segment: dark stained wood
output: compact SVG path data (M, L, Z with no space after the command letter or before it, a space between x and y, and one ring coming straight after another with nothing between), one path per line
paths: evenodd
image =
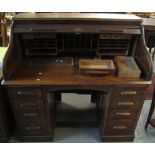
M119 136L121 135L117 136L106 136L102 138L102 141L105 142L127 142L125 141L129 142L133 142L134 138L134 135L127 135Z
M0 142L9 142L11 136L14 129L15 124L13 114L12 116L12 111L10 106L10 102L9 104L7 93L4 86L2 85L0 85ZM0 77L0 82L2 79L2 74ZM0 72L1 74L1 69Z
M148 116L145 127L146 130L149 124L150 124L154 127L155 127L154 124L154 119L153 121L152 117L155 107L155 91L154 89L153 96L150 108Z
M9 97L16 121L19 134L22 140L27 141L52 140L54 137L55 112L57 107L57 101L61 101L61 93L66 92L87 93L92 95L92 101L95 102L97 108L100 127L100 136L103 141L133 141L134 137L134 133L144 100L144 93L149 84L151 84L152 66L150 55L145 46L142 19L135 16L124 15L77 13L61 13L29 14L24 14L18 15L13 19L12 34L12 38L7 52L4 59L3 69L4 79L2 83L8 89ZM116 55L122 55L134 57L142 73L139 79L131 78L122 78L115 75L84 75L79 72L79 60L82 59L108 59L113 60Z
M136 59L139 66L141 70L145 76L145 77L147 80L151 80L153 70L152 67L152 60L150 55L147 49L146 48L146 44L145 46L144 42L145 44L144 39L145 41L144 36L144 28L142 28L142 34L137 42L137 45L135 51L135 59ZM145 59L146 58L148 59Z
M45 140L52 140L53 138L53 124L54 120L51 124L51 116L53 120L54 115L52 110L53 108L52 104L54 104L52 100L52 102L47 101L46 96L42 87L38 87L34 88L32 86L30 87L17 87L9 88L8 91L10 95L10 100L15 117L17 125L17 128L21 136L21 140L26 138L29 141L36 141L40 136L40 139Z
M18 51L17 45L15 41L14 35L12 33L11 35L9 45L6 53L3 59L3 78L4 76L7 80L10 77L12 73L22 60L21 59L21 55L20 51ZM15 51L13 50L16 49Z
M141 79L129 78L122 78L115 76L106 75L94 76L84 75L80 74L79 70L76 68L77 66L51 66L33 66L29 67L29 65L25 65L26 63L27 62L22 62L16 69L11 79L6 81L3 81L3 84L10 85L58 85L71 85L75 86L84 85L98 85L102 86L102 84L107 85L111 85L116 84L114 85L127 84L151 84L151 82L146 80L142 78Z

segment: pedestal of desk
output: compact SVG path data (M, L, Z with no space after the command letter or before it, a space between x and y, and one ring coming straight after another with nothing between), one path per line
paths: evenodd
M10 99L10 100L14 113L18 130L21 140L26 141L40 141L53 140L54 121L53 106L54 102L53 98L49 97L47 97L47 95L46 90L41 87L10 87L8 88Z
M111 92L109 98L109 103L105 106L103 106L103 110L106 107L105 112L101 113L102 118L101 127L101 133L102 141L108 142L121 141L133 141L134 139L134 134L135 130L139 117L144 101L144 93L145 87L135 87L127 86L124 86L120 87L114 87L114 88Z
M98 94L96 94L96 98L95 100L98 106L100 115L100 132L102 141L106 142L107 141L133 141L134 137L134 133L140 113L144 100L144 96L145 86L135 86L123 85L121 86L109 86L106 93L102 93L101 88ZM27 141L38 141L53 140L54 130L54 107L56 100L57 95L54 92L48 93L46 86L31 87L25 87L21 86L19 87L10 87L8 88L10 96L10 99L16 120L17 125L20 136L22 140Z

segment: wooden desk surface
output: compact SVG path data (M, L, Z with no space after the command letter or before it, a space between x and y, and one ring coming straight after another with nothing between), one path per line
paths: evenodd
M96 76L84 75L80 74L79 71L78 65L76 61L73 62L76 63L72 66L34 66L26 65L24 64L29 64L24 62L17 67L10 80L6 81L3 81L3 84L12 85L44 85L61 86L65 85L70 86L99 86L112 85L131 84L151 84L151 81L147 81L143 79L127 78L121 78L117 76L103 75Z

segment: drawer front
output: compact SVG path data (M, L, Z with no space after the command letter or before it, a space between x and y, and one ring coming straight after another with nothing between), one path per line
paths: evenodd
M110 39L110 34L100 34L99 38L102 39Z
M130 35L122 35L122 39L125 40L130 40L132 36Z
M112 36L111 34L111 39L121 39L122 38L121 35L117 34L113 34Z
M126 87L120 87L122 88L117 87L119 88L115 88L113 92L114 97L115 96L124 97L129 97L127 96L132 97L139 97L139 98L143 96L145 88L141 87L143 88Z
M31 108L29 109L34 108L42 108L43 106L44 105L42 100L34 99L26 99L24 100L14 100L12 101L15 107L18 108L22 109L25 108Z
M29 88L22 87L18 88L9 88L9 92L10 92L12 98L15 99L23 99L32 98L30 99L35 98L42 98L42 89L40 88Z
M109 121L108 122L105 129L105 134L110 135L126 135L133 134L134 130L133 132L134 124L135 124L133 120L125 119L126 120L121 119L117 120L113 120Z
M130 97L126 97L122 98L116 97L118 98L114 98L112 99L110 104L110 108L125 109L131 109L135 111L137 111L142 103L142 100L138 98L137 99Z
M136 114L136 112L130 109L113 109L115 110L110 110L108 114L108 120L111 119L135 119L136 117L137 112Z
M29 120L22 120L20 124L19 123L19 127L20 133L24 136L34 136L41 135L45 135L49 134L51 130L51 126L49 124L47 120L43 119L38 119L32 120L33 119Z
M19 119L30 119L33 118L31 119L36 118L45 117L46 115L44 110L42 109L35 109L31 108L33 109L16 109L16 114Z

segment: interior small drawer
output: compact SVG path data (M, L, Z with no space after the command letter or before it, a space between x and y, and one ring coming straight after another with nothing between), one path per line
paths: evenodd
M20 124L18 124L19 126L20 134L21 132L22 136L32 136L45 135L49 134L49 133L51 129L50 125L49 127L49 122L47 120L43 119L35 119L35 120L30 119L28 120L21 120Z
M111 98L110 107L112 109L131 109L135 111L137 111L142 103L142 100L138 98L139 99L137 99L130 97L118 98L120 97L116 97L112 99Z
M135 119L136 117L136 112L132 110L127 108L128 109L114 109L109 111L108 115L108 119Z
M135 124L133 120L125 119L121 119L109 121L108 122L105 129L105 134L110 135L124 135L133 134L134 130L134 124Z
M26 99L24 100L14 100L12 101L15 107L18 108L22 109L25 108L30 108L28 109L35 108L42 108L44 103L43 102L42 100L34 99Z
M141 87L143 88L126 87L117 87L119 88L115 88L113 92L113 95L116 96L122 97L126 96L135 97L142 97L144 93L145 88Z
M35 98L42 98L42 89L40 88L35 88L31 87L33 88L27 87L29 88L22 87L18 87L20 88L9 88L9 92L10 92L12 98L17 99L23 99L32 98L30 99Z

